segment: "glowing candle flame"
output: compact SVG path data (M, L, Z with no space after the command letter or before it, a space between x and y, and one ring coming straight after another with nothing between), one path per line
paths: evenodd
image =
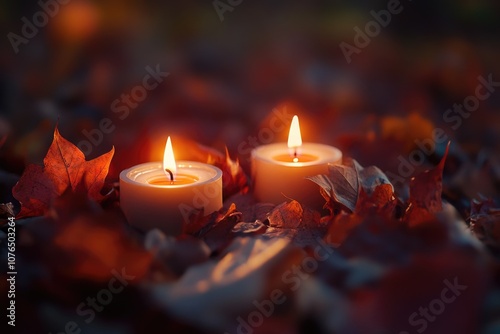
M163 165L163 169L168 178L169 178L172 182L175 177L176 171L177 170L176 163L172 146L170 136L169 136L167 140L165 149L164 154ZM172 174L169 173L170 170Z
M298 150L302 145L302 141L299 123L298 116L294 114L290 128L288 139L288 147L290 151L290 154L294 157L292 161L297 162L298 160Z

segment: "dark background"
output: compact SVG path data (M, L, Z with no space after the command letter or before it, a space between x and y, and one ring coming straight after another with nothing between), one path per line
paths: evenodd
M116 152L110 168L109 180L116 181L120 171L138 163L161 159L166 136L173 135L177 157L203 159L193 142L222 151L227 147L232 157L239 159L247 172L249 167L249 147L286 140L287 130L265 137L274 121L273 109L299 114L304 140L335 145L365 166L375 165L408 181L414 172L436 165L443 155L446 143L440 143L401 176L402 160L407 161L420 150L414 141L431 140L433 129L442 129L453 142L445 170L443 195L467 221L471 199L485 196L500 200L500 93L496 91L454 130L443 118L447 110L475 93L479 76L500 82L500 46L498 42L500 5L499 1L445 1L401 0L402 9L348 64L339 45L343 42L354 44L355 27L364 28L373 18L369 12L387 9L388 1L243 1L220 19L212 1L71 0L60 6L57 14L16 52L9 41L8 33L21 34L24 16L30 21L42 9L36 1L4 1L0 3L0 184L0 203L13 201L11 190L27 163L41 163L51 142L56 122L63 136L76 144L89 139L83 134L97 131L103 119L108 118L114 128L86 153L89 160L115 147ZM112 107L113 102L142 83L147 68L158 66L170 75L122 120ZM137 326L150 323L133 315L144 311L144 303L116 303L116 307L127 307ZM422 291L400 284L397 276L390 286L426 297L426 280L420 280ZM468 262L452 253L443 264L454 261L472 276L477 275L467 267ZM497 262L491 274L498 284L491 291L498 293L499 270ZM47 236L48 242L32 252L34 258L53 241ZM81 285L75 283L64 291L80 291ZM419 267L408 276L430 272ZM34 314L37 304L24 303ZM392 310L398 311L400 304L392 303ZM499 315L497 302L491 308ZM436 260L436 268L446 267ZM18 318L29 322L28 315Z

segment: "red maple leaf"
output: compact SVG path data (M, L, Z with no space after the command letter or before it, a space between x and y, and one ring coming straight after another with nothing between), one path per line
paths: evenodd
M43 166L32 164L28 165L19 181L13 188L13 195L21 204L21 209L16 218L45 215L52 201L68 190L74 192L85 191L90 199L100 201L104 198L101 193L111 160L114 154L114 147L107 153L87 162L83 153L73 144L61 136L56 125L53 141L43 161Z

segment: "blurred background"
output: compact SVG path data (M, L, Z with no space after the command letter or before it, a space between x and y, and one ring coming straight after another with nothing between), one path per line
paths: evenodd
M376 165L397 175L401 157L407 160L416 147L415 140L432 139L433 129L442 129L453 142L448 176L453 186L470 197L478 195L497 196L500 173L498 138L500 130L500 94L494 91L470 116L450 122L444 118L446 111L475 93L479 76L500 81L498 26L499 3L495 1L446 0L438 2L401 0L399 13L391 15L390 22L370 36L367 44L351 54L348 62L340 45L345 42L356 48L356 27L363 31L374 17L371 11L387 10L389 1L203 1L74 0L66 1L3 1L0 7L0 26L3 32L0 61L0 169L5 173L19 175L27 162L41 162L51 141L57 121L62 135L79 146L90 160L116 146L116 154L111 167L110 178L116 178L121 170L137 163L160 159L167 134L179 141L193 141L222 151L226 145L233 158L238 158L247 171L251 147L286 140L288 123L283 131L282 126L296 112L300 118L304 140L335 145L364 165ZM434 152L415 164L416 169L425 168L439 161L446 143L440 143ZM157 69L167 73L152 90L141 89L145 76ZM180 148L177 156L190 157L190 151ZM127 102L127 96L135 90L137 100Z
M28 163L41 163L51 142L56 124L64 137L77 145L90 160L116 147L108 181L116 181L121 170L146 161L161 160L167 135L171 135L177 159L207 160L210 149L229 152L248 173L252 147L285 140L293 113L299 116L304 141L332 144L364 166L375 165L388 174L401 198L408 195L405 185L416 172L436 165L442 157L448 140L453 141L444 172L443 196L469 225L472 198L494 198L497 204L476 204L476 220L482 218L494 252L476 252L456 235L449 239L438 223L408 235L393 234L391 225L374 238L361 232L352 238L354 253L333 259L339 263L325 268L303 296L320 302L318 310L307 305L299 316L294 309L287 309L270 323L293 327L308 312L322 314L329 324L342 323L365 329L358 333L373 332L372 324L391 325L393 330L408 328L407 315L433 300L443 288L443 277L460 277L460 283L471 285L467 294L433 325L435 332L474 333L479 322L484 334L498 333L500 314L500 268L494 258L500 256L498 209L490 209L500 204L500 84L499 1L447 0L398 0L302 1L209 0L199 1L115 0L5 0L0 3L0 204L14 201L11 190ZM148 268L136 258L147 255L132 239L115 246L115 235L124 236L122 221L107 214L91 215L91 209L63 201L55 208L74 217L72 226L38 218L18 236L18 265L23 274L18 276L18 324L29 333L65 328L68 319L83 322L75 306L99 290L110 274L101 267L101 258ZM128 288L91 328L92 333L157 332L159 328L178 333L193 333L170 314L166 317L139 287ZM308 321L302 329L261 329L258 333L321 333ZM202 247L200 240L186 241L172 257L191 253ZM238 285L231 297L237 299L247 286ZM81 263L88 271L88 277L75 270ZM382 278L381 264L391 272ZM459 106L468 101L470 112ZM2 275L0 290L7 288ZM441 140L435 141L434 134L441 133ZM213 300L220 300L217 289Z

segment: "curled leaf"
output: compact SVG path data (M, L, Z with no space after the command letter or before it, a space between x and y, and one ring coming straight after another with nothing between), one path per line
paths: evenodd
M405 221L411 226L417 225L423 222L432 220L433 215L441 211L442 209L442 200L441 196L442 192L442 188L443 170L449 150L450 143L448 143L445 153L439 164L434 169L428 170L412 178L410 182L410 191L409 206L405 215Z
M290 239L295 244L300 246L315 245L318 239L322 239L326 231L326 225L321 219L319 212L310 209L306 207L302 207L296 200L291 202L282 204L278 206L269 213L267 221L269 226L264 235L268 237L278 237Z
M361 187L367 194L371 195L379 185L388 184L392 190L392 186L386 175L378 168L374 166L364 168L358 164L356 160L346 159L343 165L329 165L329 175L319 175L308 178L317 184L321 187L322 193L331 208L338 206L350 212L354 212L356 207Z

